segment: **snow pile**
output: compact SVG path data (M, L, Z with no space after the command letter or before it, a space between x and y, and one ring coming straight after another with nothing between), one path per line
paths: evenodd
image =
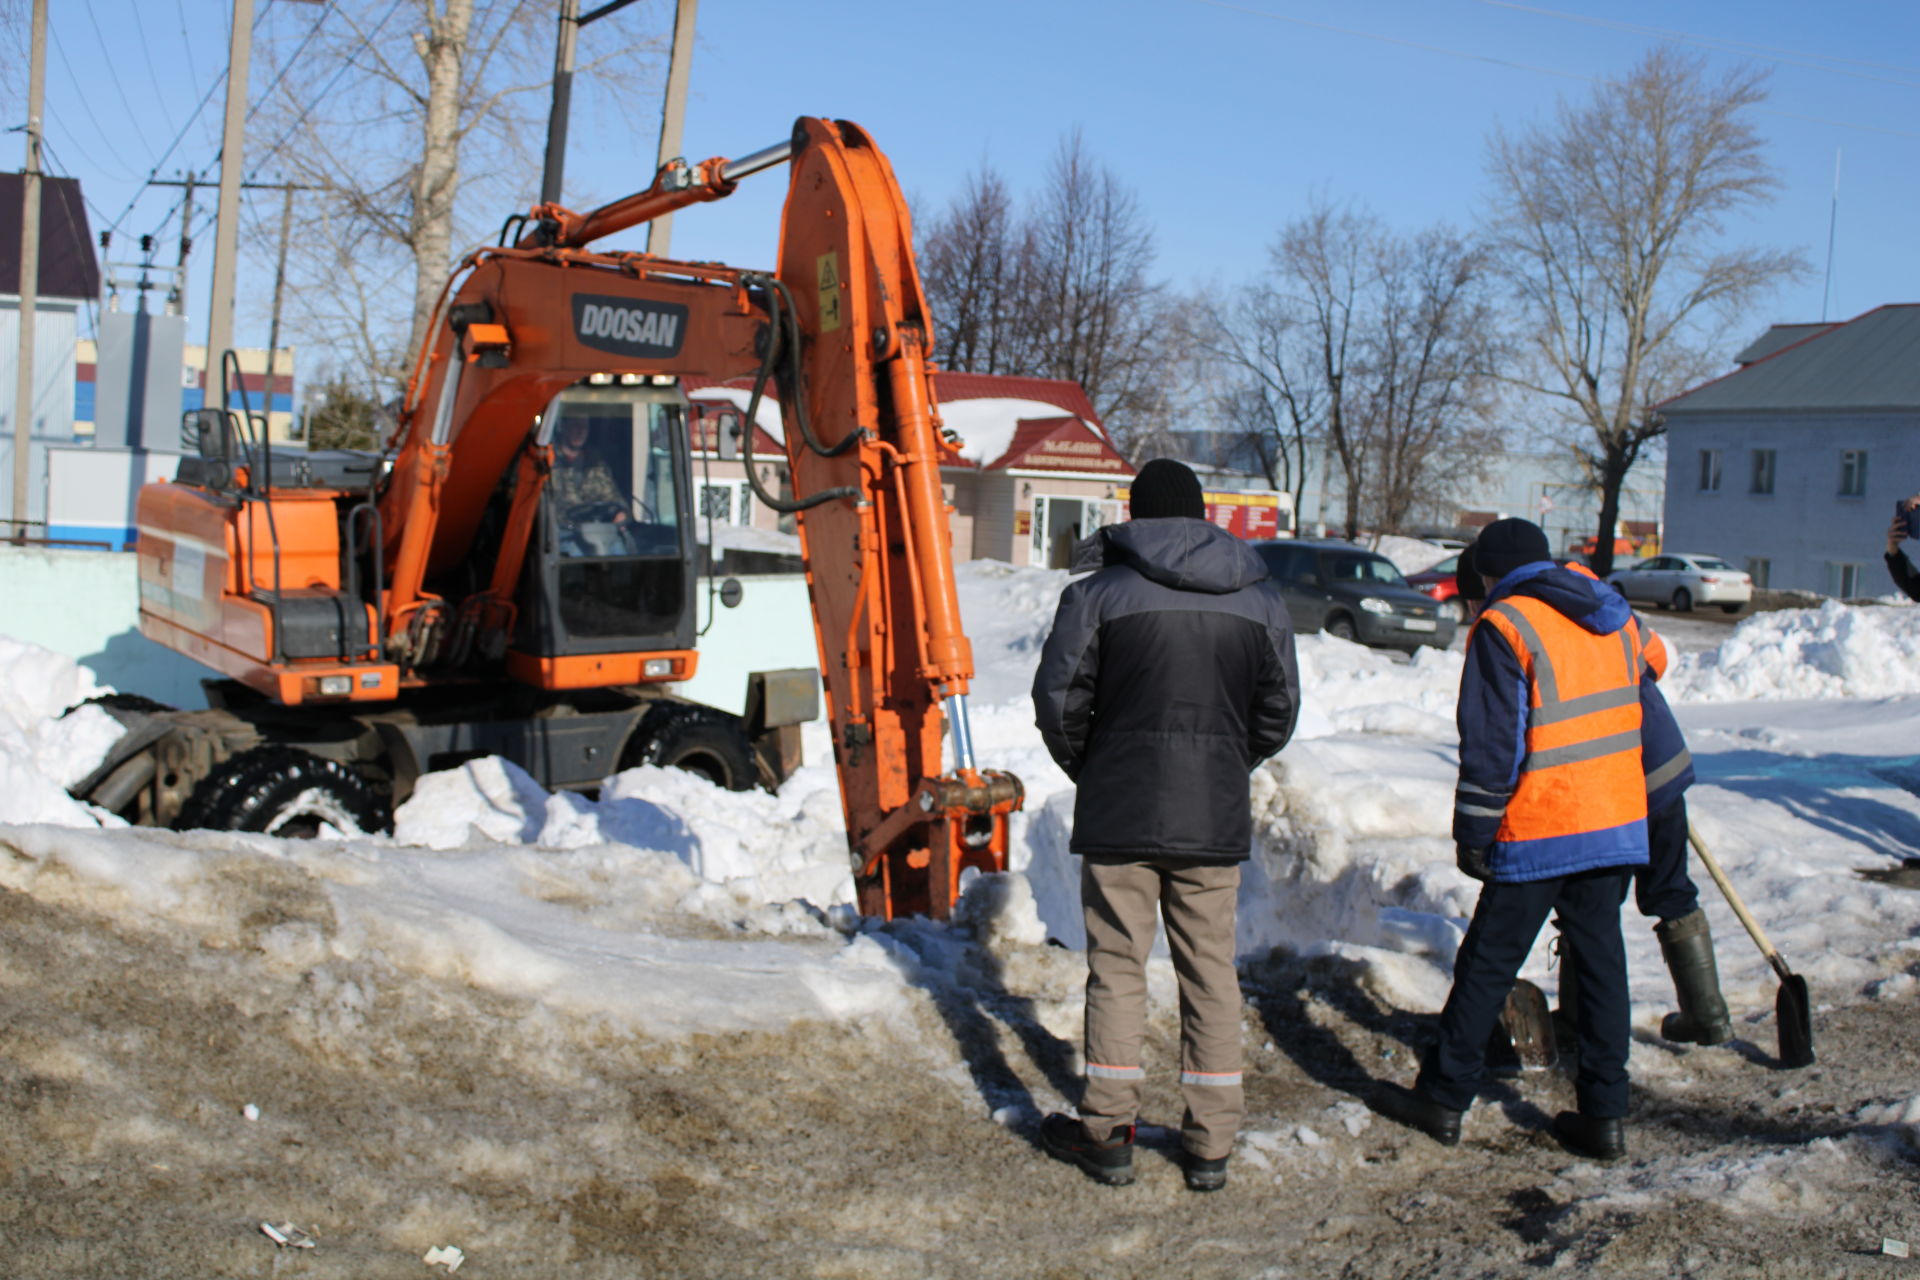
M822 908L852 902L852 884L836 780L828 766L803 768L778 794L726 791L684 771L645 766L610 778L596 801L572 792L549 793L515 764L491 756L422 778L411 798L395 812L395 842L448 850L506 844L561 850L617 845L667 854L703 880L763 904L803 898Z
M668 854L610 843L558 852L494 844L444 851L396 848L378 839L287 841L233 833L152 831L80 832L46 825L0 831L9 856L0 858L0 886L154 927L176 926L215 948L251 947L298 971L333 962L373 961L412 975L463 984L578 1015L608 1018L639 1033L668 1038L688 1033L783 1028L797 1019L855 1019L898 1011L904 994L902 969L886 947L863 933L846 937L822 914L796 906L767 907L703 881Z
M85 827L123 824L72 799L64 788L88 776L122 734L119 723L98 706L84 707L63 718L65 709L105 692L89 672L70 659L33 644L0 638L0 820Z
M1457 549L1445 547L1423 540L1394 535L1382 535L1375 542L1372 549L1389 560L1406 576L1426 571L1457 553Z
M1768 612L1747 619L1715 652L1683 656L1662 682L1668 698L1679 703L1879 697L1920 692L1920 614L1908 609L1849 605L1830 600L1817 609Z

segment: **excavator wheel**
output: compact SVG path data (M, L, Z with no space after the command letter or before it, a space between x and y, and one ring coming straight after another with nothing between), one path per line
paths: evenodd
M678 768L700 775L716 785L734 791L747 791L758 783L759 771L749 737L738 718L713 709L683 704L666 704L649 715L634 738L639 751L630 750L630 758L622 761L623 768L647 764Z
M287 745L257 747L230 757L197 784L173 824L176 830L202 829L259 832L290 838L314 838L330 828L342 834L372 833L386 829L390 821L386 806L364 780L345 766Z

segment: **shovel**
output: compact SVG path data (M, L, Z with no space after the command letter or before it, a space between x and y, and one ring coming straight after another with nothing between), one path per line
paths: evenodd
M1776 1018L1778 1034L1778 1057L1787 1068L1802 1068L1815 1062L1808 987L1804 978L1793 973L1755 920L1696 830L1689 826L1689 841L1742 924L1780 979L1776 1002Z
M1555 1033L1548 1003L1541 989L1529 980L1516 979L1502 1010L1496 1034L1503 1031L1523 1070L1538 1070L1553 1067L1558 1055Z

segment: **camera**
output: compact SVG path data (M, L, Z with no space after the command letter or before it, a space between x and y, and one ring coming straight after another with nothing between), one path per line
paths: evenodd
M1896 519L1906 539L1920 540L1920 505L1913 509L1907 509L1906 500L1896 500Z

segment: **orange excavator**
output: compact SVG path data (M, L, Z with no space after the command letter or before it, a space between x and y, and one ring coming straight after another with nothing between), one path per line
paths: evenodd
M754 673L742 717L679 699L671 687L695 673L698 567L686 382L752 379L754 409L770 389L781 404L790 487L784 496L761 486L749 434L715 442L724 456L742 447L759 501L797 517L858 898L866 915L949 914L964 869L1005 869L1009 815L1023 803L1018 778L976 765L966 706L973 659L959 614L940 464L959 447L941 428L929 382L932 330L911 248L908 211L886 158L858 125L802 117L788 141L740 159L666 165L648 189L586 214L543 203L460 262L437 307L386 453L275 451L244 406L187 414L190 454L173 481L144 487L137 508L142 632L220 672L206 711L176 711L124 697L107 703L129 732L75 794L141 823L301 834L379 829L424 773L482 755L506 756L548 787L590 788L620 769L647 762L694 768L726 786L776 785L798 761L797 724L818 715L814 671ZM791 166L776 270L769 273L592 248L603 236L732 191L744 177L784 162Z

